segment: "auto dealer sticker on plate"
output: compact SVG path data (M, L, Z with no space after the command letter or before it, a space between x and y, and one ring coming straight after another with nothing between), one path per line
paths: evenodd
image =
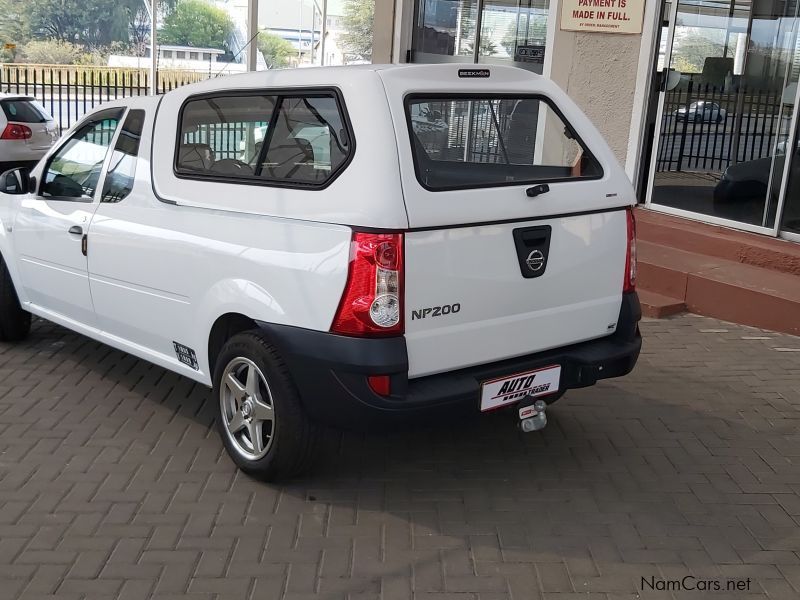
M487 381L482 384L481 399L481 412L517 402L529 395L535 397L547 395L558 391L561 371L561 365L554 365L539 369L525 372L498 379Z

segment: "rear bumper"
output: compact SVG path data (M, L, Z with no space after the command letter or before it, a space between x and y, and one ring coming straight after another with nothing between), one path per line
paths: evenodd
M408 380L407 352L404 338L362 339L280 325L261 323L261 327L285 359L294 379L307 412L314 419L338 426L357 428L375 420L394 420L442 411L448 412L462 404L466 410L479 411L480 386L483 381L554 364L562 365L560 391L593 385L599 380L625 375L633 369L639 356L641 341L638 325L641 315L638 297L633 293L624 295L616 332L607 337L547 351L451 372ZM367 375L390 375L392 396L381 396L372 391L367 383Z

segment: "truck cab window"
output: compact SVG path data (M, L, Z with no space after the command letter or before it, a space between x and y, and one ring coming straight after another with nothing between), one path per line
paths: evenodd
M121 201L132 191L138 158L139 147L145 118L145 111L136 109L129 111L121 130L114 148L104 184L101 202L110 203L116 203Z
M41 196L74 201L92 201L98 184L105 158L122 114L122 108L101 113L78 129L74 135L51 157L45 172L41 192Z

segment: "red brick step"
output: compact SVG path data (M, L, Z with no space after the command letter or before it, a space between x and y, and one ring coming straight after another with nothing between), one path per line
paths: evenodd
M647 317L658 318L662 318L687 311L685 303L681 300L646 290L640 290L639 294L642 310L642 314Z
M648 232L646 227L644 232L639 228L638 253L638 282L644 315L660 317L667 315L683 306L691 312L766 329L800 335L800 275L782 269L792 264L793 254L789 253L781 268L766 268L652 242L646 238ZM674 244L681 244L683 239L678 231L670 240Z

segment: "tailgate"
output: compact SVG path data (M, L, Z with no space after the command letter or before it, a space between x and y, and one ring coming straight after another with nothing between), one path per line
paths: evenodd
M397 138L404 198L410 227L405 240L405 329L412 378L512 358L608 335L614 331L621 304L627 249L627 219L625 208L634 202L633 189L612 152L586 117L554 83L523 70L503 67L468 69L454 65L430 66L382 71Z
M607 335L615 330L620 307L626 254L626 215L624 209L525 222L411 232L406 234L406 335L411 377L427 375L533 353ZM530 263L540 274L530 278Z

